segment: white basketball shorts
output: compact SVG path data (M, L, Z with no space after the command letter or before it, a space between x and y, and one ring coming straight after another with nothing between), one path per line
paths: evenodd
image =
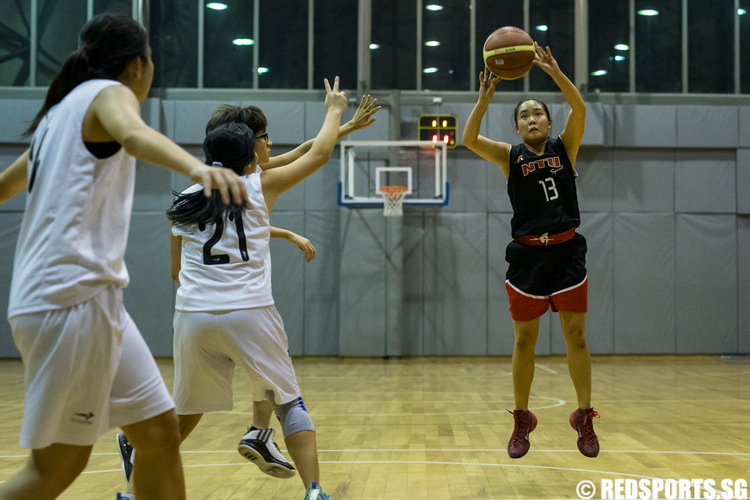
M114 428L142 421L170 410L174 405L152 355L136 326L122 304L122 290L112 288L83 303L69 308L19 316L9 319L15 343L21 354L25 370L25 406L19 445L33 449L41 449L55 443L85 446L94 444L100 435Z
M264 307L225 312L190 312L176 311L174 318L174 355L175 367L173 395L177 413L185 415L217 411L230 411L233 406L232 381L235 365L246 372L250 379L254 402L269 398L269 390L276 404L284 404L301 396L288 348L288 344L283 322L275 306Z

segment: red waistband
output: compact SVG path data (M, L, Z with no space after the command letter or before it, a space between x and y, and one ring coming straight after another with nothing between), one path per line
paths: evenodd
M537 236L538 235L524 235L513 239L517 242L528 245L541 245L546 246L552 244L558 244L572 239L575 235L575 228L570 228L570 229L561 233L550 235L547 233Z

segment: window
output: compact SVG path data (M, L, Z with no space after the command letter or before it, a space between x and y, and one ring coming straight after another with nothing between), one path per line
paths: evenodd
M530 0L530 35L542 48L549 46L553 55L562 71L572 80L574 79L574 7L573 0ZM531 91L558 91L558 87L548 75L538 68L532 68L529 74Z
M218 10L209 8L204 9L205 18L204 37L204 70L203 79L204 87L223 88L253 88L253 46L256 42L253 30L253 2L236 0L230 2L226 0L227 9Z
M682 78L681 3L673 0L636 0L635 30L636 36L636 92L667 92L676 93L682 91Z
M376 89L393 89L416 90L416 2L412 0L377 0L377 8L372 8L371 43L371 88Z
M422 88L426 90L469 90L470 42L470 14L469 3L464 0L423 0L421 49L422 53Z
M713 0L709 2L702 0L688 0L688 91L692 93L734 93L734 22L736 15L734 0Z
M589 90L596 92L629 92L629 87L631 52L629 36L629 21L628 2L590 2L588 27L589 35Z
M308 0L286 0L282 2L271 0L254 0L260 2L259 17L260 32L259 41L259 88L307 89L308 57ZM252 2L245 0L243 3L252 4Z
M358 15L357 2L349 0L327 0L323 2L315 2L314 66L314 75L312 85L314 89L323 89L323 78L328 78L332 83L334 76L339 76L342 89L354 89L358 88L357 72L358 35L357 37Z
M30 40L31 36L29 23L30 13L30 2L16 2L3 7L3 22L6 26L0 36L0 86L25 86L30 84L29 78L30 70Z
M739 16L740 34L740 61L745 61L740 63L740 91L745 94L750 93L750 64L746 64L750 57L750 0L740 0L740 9L737 14Z
M155 69L153 88L194 88L198 86L197 52L198 48L196 37L198 22L198 9L196 9L194 0L152 0L150 4L150 26L149 35ZM211 15L209 9L205 9L207 17ZM211 19L217 24L215 19Z

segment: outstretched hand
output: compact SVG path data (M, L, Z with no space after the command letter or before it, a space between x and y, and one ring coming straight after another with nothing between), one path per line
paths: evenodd
M479 73L479 84L480 82L479 95L480 99L482 98L486 98L491 100L494 94L496 87L497 83L502 79L495 75L486 67L483 71Z
M334 80L334 84L332 89L327 78L324 81L326 93L325 104L327 110L332 111L336 110L343 112L348 104L348 99L345 91L339 91L339 78L337 75Z
M369 95L363 95L360 103L353 117L349 122L353 128L353 130L357 130L365 128L369 126L377 120L373 115L382 108L380 106L376 106L377 102L377 99L373 98Z
M546 50L540 47L537 42L534 42L535 51L536 51L534 63L536 65L549 74L560 70L557 62L552 55L549 46L546 46Z

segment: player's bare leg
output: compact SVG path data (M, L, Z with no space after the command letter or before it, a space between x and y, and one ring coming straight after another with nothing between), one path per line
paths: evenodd
M514 321L514 327L515 341L512 359L512 370L515 407L516 410L524 410L528 409L528 404L531 387L534 375L535 352L535 348L538 336L539 324L539 318L528 321Z
M185 489L183 469L179 449L181 439L177 415L171 410L155 417L122 428L133 448L137 451L131 478L132 490L138 500L185 500Z
M84 470L93 446L77 446L61 444L54 444L42 449L32 450L30 455L23 469L14 474L9 480L0 486L0 500L53 499L60 495L75 479Z
M293 461L306 488L310 487L313 481L320 483L319 474L319 465L317 451L316 432L307 430L295 433L285 438L287 449Z
M589 408L591 404L591 359L586 340L585 325L586 313L560 311L560 320L563 334L566 344L568 369L575 388L579 408Z

